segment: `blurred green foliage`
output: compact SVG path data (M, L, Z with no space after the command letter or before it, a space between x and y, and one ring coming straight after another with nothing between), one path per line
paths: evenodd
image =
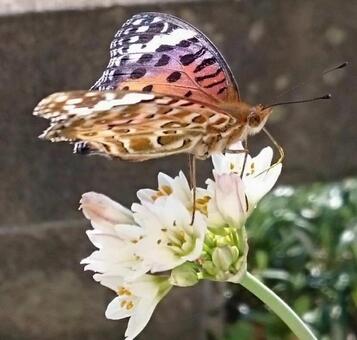
M357 331L357 180L349 179L340 183L332 184L316 184L301 188L287 187L279 187L261 202L247 223L250 249L248 263L248 270L262 280L290 305L312 328L319 339L332 340L356 339ZM263 304L242 287L231 285L226 293L226 301L227 321L226 340L241 339L295 339L285 325L265 308Z

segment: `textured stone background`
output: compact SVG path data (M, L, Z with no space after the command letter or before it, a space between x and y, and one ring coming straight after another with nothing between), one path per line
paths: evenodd
M355 107L357 88L356 64L357 40L357 1L338 2L334 0L299 1L287 0L265 1L251 0L247 1L200 1L161 5L116 7L103 9L36 13L0 17L0 182L0 339L118 339L122 333L122 324L104 320L103 314L106 304L112 296L105 288L99 287L80 269L79 260L91 251L84 234L86 223L76 209L81 193L91 190L102 192L126 204L134 201L136 189L155 186L157 171L163 171L173 175L186 166L186 158L180 156L142 163L112 162L102 158L73 156L68 144L52 144L39 141L35 137L47 126L45 121L31 116L32 109L41 98L55 91L89 88L100 75L108 60L108 47L114 33L129 16L143 10L170 12L189 21L206 33L220 48L237 77L245 101L269 103L281 100L309 97L331 92L334 98L330 101L276 109L268 125L274 136L284 147L287 154L282 182L295 183L319 180L325 181L356 175L357 164L356 149L357 124ZM142 339L170 337L174 339L203 339L206 327L218 326L205 315L219 313L219 303L212 303L206 289L179 290L161 306ZM322 70L346 60L352 62L348 68L321 78ZM209 175L211 165L209 161L198 163L201 181ZM263 136L250 138L250 146L255 149L269 141ZM295 85L311 79L308 83L294 89ZM175 303L175 310L170 309L169 302ZM294 90L279 97L281 93L290 89Z
M0 7L0 14L8 15L31 12L56 11L77 9L81 10L86 9L91 9L101 7L108 7L117 5L122 6L126 6L147 5L163 3L189 2L200 1L200 0L125 0L51 0L52 1L44 0L1 0Z

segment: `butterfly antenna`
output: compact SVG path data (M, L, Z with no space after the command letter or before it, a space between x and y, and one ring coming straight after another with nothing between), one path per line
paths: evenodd
M332 72L336 70L341 69L347 66L350 63L347 61L344 62L338 65L324 71L323 71L322 75L324 75L328 73Z
M263 110L269 108L271 108L277 106L292 104L296 104L303 103L312 102L322 100L331 99L331 94L327 94L322 96L308 99L298 100L294 101L290 101L280 102L268 105L263 107Z
M331 72L333 72L337 70L342 69L347 66L349 65L349 63L348 61L344 61L336 66L334 66L323 71L321 74L323 76ZM310 80L304 81L299 83L293 87L279 94L276 98L279 98L286 94L291 92L295 90L303 85L310 83L314 80L311 79Z

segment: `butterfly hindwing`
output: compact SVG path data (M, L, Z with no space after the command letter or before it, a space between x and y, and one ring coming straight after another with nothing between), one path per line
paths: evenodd
M238 87L228 66L219 52L205 35L189 24L175 17L166 14L149 12L135 15L125 23L121 29L117 32L110 48L110 61L102 76L91 89L96 90L123 90L155 92L186 97L194 100L213 104L223 101L239 101Z
M183 98L151 93L124 91L75 91L71 92L56 93L42 100L35 109L34 114L51 120L51 125L40 137L54 141L87 142L86 146L81 149L83 153L87 151L105 154L123 159L140 160L159 157L177 153L190 152L200 143L207 139L211 133L217 134L217 131L222 130L232 124L232 118L222 112L218 112L209 107ZM206 152L202 148L201 153Z

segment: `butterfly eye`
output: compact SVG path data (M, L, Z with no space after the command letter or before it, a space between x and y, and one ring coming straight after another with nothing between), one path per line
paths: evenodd
M255 127L259 126L261 122L261 118L258 113L254 112L251 112L248 117L248 123L250 127Z

